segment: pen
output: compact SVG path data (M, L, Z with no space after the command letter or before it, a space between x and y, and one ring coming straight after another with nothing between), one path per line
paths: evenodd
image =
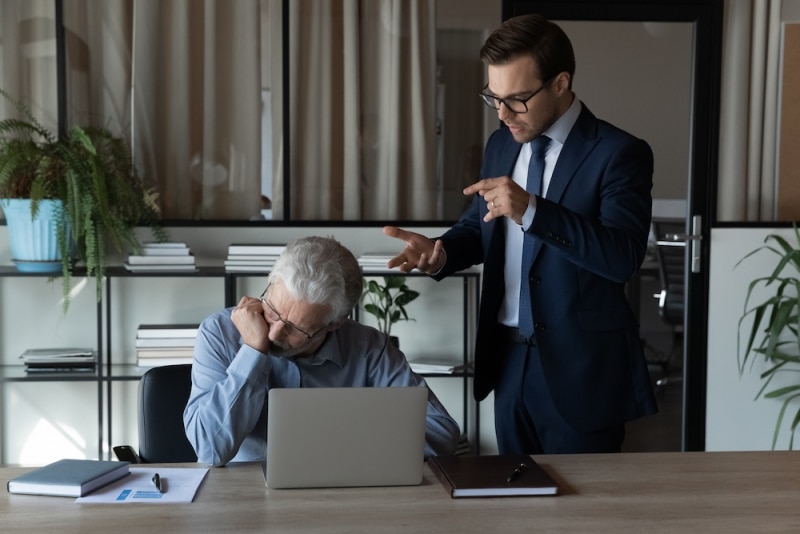
M527 469L527 465L524 463L520 463L510 474L507 478L507 483L511 483L516 477Z
M162 480L159 474L155 473L152 478L152 481L156 488L159 493L164 493L163 484Z

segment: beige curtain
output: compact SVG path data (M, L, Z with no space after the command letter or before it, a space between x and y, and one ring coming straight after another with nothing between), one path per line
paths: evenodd
M23 102L43 125L56 131L57 125L57 98L55 22L52 0L1 0L0 5L0 87L14 98ZM0 97L0 115L4 118L19 115L11 102Z
M261 163L261 101L259 0L220 2L213 0L106 0L101 2L65 1L65 21L67 26L70 120L82 123L101 121L126 130L131 134L137 166L141 174L158 185L161 194L162 216L166 219L248 219L258 217L262 204L260 187Z
M103 2L82 2L64 1L64 10L67 74L67 119L69 124L107 126L117 135L130 136L131 114L130 88L131 82L131 12L133 0L111 0Z
M776 219L776 173L781 16L782 0L736 0L726 2L725 9L721 98L720 149L718 191L718 221L772 221Z
M292 218L338 220L434 219L436 214L435 49L435 3L427 0L298 0L290 3L290 40L291 180Z
M261 138L261 82L259 56L259 4L257 0L239 0L235 2L219 2L212 0L136 0L134 4L133 44L134 130L139 161L145 171L158 177L165 218L196 219L247 219L257 217L262 206L260 186Z

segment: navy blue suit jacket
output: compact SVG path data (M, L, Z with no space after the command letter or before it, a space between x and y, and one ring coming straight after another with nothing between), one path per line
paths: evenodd
M535 239L533 258L522 268L531 278L531 299L535 334L545 376L556 406L564 418L578 430L591 431L615 425L657 411L635 317L624 294L625 283L635 275L645 256L650 223L653 158L649 144L595 117L585 106L568 136L555 167L546 197L537 199L536 216L524 239ZM436 279L483 262L482 292L475 350L474 396L480 401L493 390L498 379L497 316L504 293L505 225L502 218L483 223L488 206L478 194L457 223L441 237L448 261ZM511 175L521 147L504 127L493 133L486 146L481 179Z

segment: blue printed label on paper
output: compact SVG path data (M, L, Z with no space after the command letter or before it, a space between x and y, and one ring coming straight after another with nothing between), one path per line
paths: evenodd
M137 490L133 496L133 499L162 499L164 494L154 491Z

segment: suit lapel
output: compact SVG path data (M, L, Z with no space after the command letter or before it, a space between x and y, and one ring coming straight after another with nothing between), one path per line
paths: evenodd
M562 149L554 169L545 198L556 203L560 203L570 182L574 179L580 166L600 140L597 134L597 119L586 106L582 104L582 110L575 124L569 134ZM542 241L536 238L532 251L531 258L523 258L523 265L532 265L542 247Z
M597 128L596 119L584 104L578 119L569 134L560 154L552 175L546 198L557 203L561 201L568 185L575 177L578 169L588 155L595 147L600 140L597 134Z

